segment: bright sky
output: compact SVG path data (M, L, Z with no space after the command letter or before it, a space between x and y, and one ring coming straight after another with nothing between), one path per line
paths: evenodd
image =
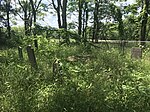
M49 25L53 27L58 27L58 24L57 24L57 17L56 16L52 16L48 14L49 16L46 17L46 18L44 19L45 20L45 22L42 22L42 24L44 24L44 25ZM125 4L132 4L132 3L135 3L136 0L127 0L127 2ZM71 21L71 20L77 20L75 16L72 17L71 20L68 20L68 21ZM46 0L43 0L43 1L46 1ZM124 3L123 3L124 4Z
M137 1L135 0L127 0L128 3L135 3Z
M57 21L57 17L55 16L54 16L48 12L46 13L47 15L44 19L44 21L39 21L40 24L44 26L47 25L45 26L58 27ZM136 0L127 0L127 2L125 3L121 2L126 5L126 4L130 4L135 3ZM76 20L77 20L77 17L73 16L72 16L70 20L67 20L71 22L71 21ZM17 24L18 22L19 24L17 25L23 25L23 24L22 20L18 20ZM43 0L44 3L48 2L46 1L48 0ZM118 5L119 5L119 4L118 3Z

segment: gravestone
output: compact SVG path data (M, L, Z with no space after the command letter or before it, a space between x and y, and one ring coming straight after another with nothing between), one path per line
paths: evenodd
M131 50L131 58L140 59L142 58L142 49L137 47L133 48Z
M36 58L34 53L34 49L30 47L32 46L30 45L27 46L27 51L29 62L30 62L32 67L37 69L37 65Z
M21 60L23 60L23 56L22 47L19 46L18 49L18 53L20 61Z
M53 69L53 80L60 83L61 85L63 83L63 79L62 75L63 75L62 67L62 63L57 59L55 59L52 66L53 67L52 71Z

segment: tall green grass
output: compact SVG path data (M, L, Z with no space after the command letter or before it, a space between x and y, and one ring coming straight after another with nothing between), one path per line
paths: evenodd
M150 73L149 69L150 65L148 55L149 57L149 52L145 50L143 59L139 60L130 59L129 54L123 56L118 53L120 53L117 48L103 49L97 49L93 47L89 46L79 45L65 45L59 46L53 42L49 42L46 38L39 41L39 49L34 51L36 55L38 66L38 70L31 69L26 53L26 48L23 49L24 55L24 60L18 60L17 49L8 49L0 51L0 111L3 112L150 112ZM58 82L60 77L53 77L52 69L52 65L55 59L59 59L62 64L62 83ZM79 56L77 60L73 62L70 62L67 60L68 56ZM83 57L91 55L89 57Z

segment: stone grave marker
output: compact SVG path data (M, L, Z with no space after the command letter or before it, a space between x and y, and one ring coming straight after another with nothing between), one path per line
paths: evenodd
M23 60L23 56L22 47L19 46L18 49L18 53L20 61L21 60Z
M34 49L30 47L32 46L30 45L27 46L27 51L29 62L30 62L32 67L36 69L38 68L37 65L36 58L34 53Z
M135 47L131 49L131 58L140 59L142 58L142 49L137 47Z

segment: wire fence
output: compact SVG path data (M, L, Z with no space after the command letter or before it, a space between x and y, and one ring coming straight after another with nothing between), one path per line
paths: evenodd
M130 54L132 58L133 57L140 57L141 58L143 53L142 52L146 50L142 48L150 48L150 41L143 41L127 40L98 40L98 42L94 42L94 44L92 41L92 44L96 47L104 50L104 51L108 49L108 50L112 50L110 49L114 48L116 49L117 48L121 54ZM143 45L143 46L141 45L142 43ZM135 53L135 56L134 55Z
M150 46L150 41L142 41L128 40L98 40L98 42L95 42L95 44L100 45L104 45L113 46L113 45L117 47L142 47L141 43L142 44L145 44L146 46Z

